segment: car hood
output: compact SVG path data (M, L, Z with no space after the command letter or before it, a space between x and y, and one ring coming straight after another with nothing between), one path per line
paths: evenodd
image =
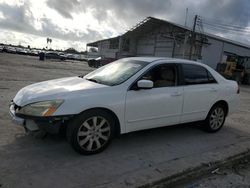
M77 92L87 91L91 90L106 87L110 87L108 86L92 82L80 77L67 77L69 78L64 78L46 81L37 83L30 85L27 86L23 88L18 92L13 100L15 104L20 105L18 106L23 106L27 104L36 102L41 101L59 99L64 99L66 95L68 97L72 94L76 93Z

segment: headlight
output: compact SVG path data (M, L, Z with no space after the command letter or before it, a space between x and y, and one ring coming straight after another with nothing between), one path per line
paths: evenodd
M54 100L52 101L46 101L40 102L29 104L23 107L18 111L15 113L24 115L39 116L51 116L63 102L63 100Z

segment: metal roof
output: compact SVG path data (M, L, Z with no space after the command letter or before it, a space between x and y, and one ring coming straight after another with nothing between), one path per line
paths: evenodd
M87 46L98 47L98 43L101 42L102 42L114 39L119 39L120 36L116 36L118 37L109 38L100 40L90 43L87 44Z
M181 29L190 31L190 28L177 24L171 22L156 18L152 17L147 17L147 18L140 22L125 33L124 35L131 35L129 34L136 35L141 35L141 32L149 32L153 29L162 25L167 25L165 24L172 25Z
M191 28L187 27L168 21L152 17L147 17L147 18L143 20L126 32L121 36L128 36L132 35L138 37L136 36L140 36L142 32L145 33L152 31L153 29L162 25L169 24L184 30L192 32ZM235 41L218 36L213 34L207 33L206 32L202 33L196 32L197 34L201 34L207 37L211 38L225 42L235 45L245 48L250 49L250 45L245 44ZM98 43L104 41L120 37L120 36L112 38L97 41L92 43L88 43L87 46L96 45L96 48Z

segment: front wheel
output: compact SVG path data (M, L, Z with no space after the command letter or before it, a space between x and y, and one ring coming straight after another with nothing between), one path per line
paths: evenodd
M210 111L205 121L205 127L204 127L207 132L216 132L220 130L223 126L225 121L226 113L225 107L223 105L217 104L219 105L214 106Z
M78 153L88 155L98 153L104 150L109 144L114 134L114 128L115 122L111 115L105 111L101 110L91 110L80 115L74 120L73 120L72 124L69 124L67 130L67 137L72 146Z

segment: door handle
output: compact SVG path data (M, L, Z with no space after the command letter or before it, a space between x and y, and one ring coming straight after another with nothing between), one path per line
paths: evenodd
M170 95L176 97L177 96L181 96L182 95L181 92L175 92Z

